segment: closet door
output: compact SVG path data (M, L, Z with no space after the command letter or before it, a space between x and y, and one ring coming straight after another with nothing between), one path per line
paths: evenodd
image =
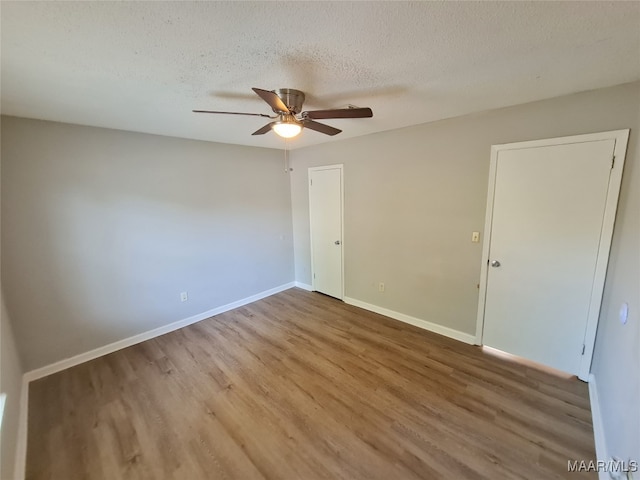
M598 316L604 278L599 278L603 265L605 272L611 233L605 222L617 202L611 203L611 188L619 189L619 174L616 185L611 186L616 138L589 139L581 137L569 137L565 142L548 145L513 145L495 152L493 196L485 281L483 344L574 374L580 374L588 342L591 350L593 341L586 338L589 320Z
M327 167L309 168L309 191L313 290L341 299L343 298L343 237L342 233L343 217L343 198L342 165L336 165Z

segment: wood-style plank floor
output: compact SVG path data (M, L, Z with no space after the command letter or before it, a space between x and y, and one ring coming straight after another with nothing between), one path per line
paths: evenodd
M293 289L45 378L30 384L27 469L27 479L186 479L529 479L582 478L580 474L567 472L567 460L595 459L587 386L578 380L563 378L484 353L479 349L313 293Z

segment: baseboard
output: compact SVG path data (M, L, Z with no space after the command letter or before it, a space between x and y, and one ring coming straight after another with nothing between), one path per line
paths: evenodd
M296 282L290 282L242 299L172 323L95 349L54 363L43 367L26 372L23 377L19 411L19 424L16 450L15 479L20 480L25 479L27 445L28 409L28 390L29 382L36 380L122 349L179 329L211 317L254 302L296 286Z
M606 441L597 390L596 378L592 372L589 376L588 385L591 409L595 445L596 455L596 460L606 462L609 460L606 444ZM609 480L610 478L607 473L601 471L599 474L599 480Z
M296 281L295 283L294 281L295 287L296 287L309 291L313 291L313 287L310 285L300 282Z
M245 298L172 323L155 329L132 336L92 350L25 373L24 377L27 383L61 371L80 364L159 336L163 335L211 317L248 304L291 288L295 286L295 282L291 282Z
M348 304L374 312L435 333L455 339L468 344L475 344L475 335L469 334L424 320L404 314L348 297L344 297L344 302Z
M20 401L18 415L18 430L17 434L14 473L14 478L17 480L23 480L25 477L27 446L28 405L28 381L23 374L20 396Z

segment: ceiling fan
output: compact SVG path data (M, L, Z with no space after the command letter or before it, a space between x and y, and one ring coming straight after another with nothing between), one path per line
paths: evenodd
M202 110L193 110L194 113L224 114L258 116L269 118L274 120L256 131L251 135L262 135L272 130L281 137L292 138L298 135L304 127L332 136L338 134L342 130L314 121L320 119L367 118L373 116L371 108L361 108L351 106L347 108L323 110L301 111L306 95L301 91L293 89L280 89L269 91L253 87L254 92L262 98L272 109L276 115L272 116L264 114Z

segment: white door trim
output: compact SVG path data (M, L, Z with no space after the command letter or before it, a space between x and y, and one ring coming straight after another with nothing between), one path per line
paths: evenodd
M310 187L311 175L312 171L318 171L336 169L340 169L340 206L341 228L341 236L340 240L341 244L341 294L340 299L344 301L345 295L344 253L345 249L344 240L344 171L343 164L335 164L308 168L308 181L307 186ZM316 289L314 274L315 273L314 258L313 235L313 227L310 221L310 242L311 264L312 290L315 291ZM311 191L308 187L309 201L309 208L311 204Z
M487 205L484 231L486 232L482 252L480 286L476 330L476 344L482 346L487 284L488 265L494 202L495 184L497 169L497 159L499 151L552 146L557 145L607 140L611 139L615 140L614 154L615 159L610 178L597 258L584 342L585 350L581 360L578 377L586 382L589 376L606 274L622 176L629 134L629 129L556 138L497 145L492 145L491 152Z

